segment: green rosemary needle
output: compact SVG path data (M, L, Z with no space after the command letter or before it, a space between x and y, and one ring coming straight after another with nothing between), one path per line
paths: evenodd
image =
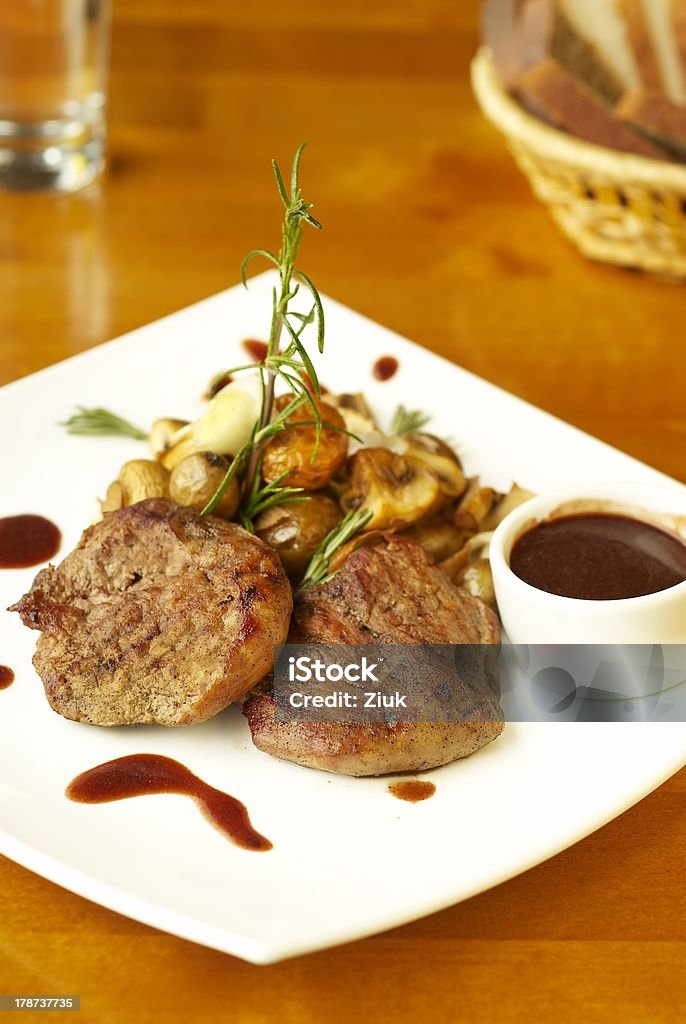
M250 439L236 455L228 472L214 496L203 510L202 514L211 513L236 475L241 483L241 504L237 515L250 523L254 517L256 485L259 492L259 466L264 446L273 434L285 428L285 420L300 404L309 403L316 432L313 460L317 454L322 425L317 399L321 394L321 388L313 361L303 341L303 333L308 325L316 324L318 352L322 353L324 345L324 313L319 293L310 278L295 265L306 224L318 229L322 226L310 213L313 204L303 200L299 182L299 166L305 143L296 150L292 166L289 195L278 164L272 161L277 190L285 210L281 232L281 246L277 255L266 249L251 250L241 264L241 280L247 288L246 269L254 257L264 258L279 271L279 285L273 289L271 326L264 361L249 368L254 372L256 365L262 380L262 396L259 417ZM294 402L289 404L288 413L273 417L276 380L286 385L294 397ZM303 285L311 304L306 312L291 310L290 305ZM292 489L273 487L268 496L271 508L277 504L279 493L285 499L293 500ZM285 344L281 347L281 336L285 334Z
M397 408L392 421L390 431L391 435L395 436L418 431L430 421L431 416L419 411L408 411L401 403Z
M337 573L329 573L329 564L334 554L357 533L361 531L372 516L372 512L368 510L351 510L324 539L320 546L313 556L303 578L295 592L296 596L300 594L310 586L326 582L334 577Z
M108 410L100 407L88 408L77 406L75 411L68 420L62 422L58 425L65 427L68 433L86 435L107 435L128 437L140 440L146 440L149 434L123 418Z

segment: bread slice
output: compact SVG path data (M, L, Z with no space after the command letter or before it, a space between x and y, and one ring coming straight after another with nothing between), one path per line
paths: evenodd
M508 88L522 69L518 49L518 18L521 0L486 0L482 7L481 20L481 31L482 39L490 48L502 82Z
M538 117L594 144L664 160L665 152L633 129L618 117L584 85L555 59L548 57L523 73L516 82L515 91L521 102Z
M650 93L662 93L673 102L679 104L686 103L686 12L683 0L620 0L622 11L627 23L632 47L641 75L641 83Z
M619 99L625 88L624 84L615 72L580 20L569 16L567 10L572 10L572 4L563 0L529 0L521 14L521 31L525 69L532 66L547 55L552 57L606 101L613 104Z
M620 84L623 90L641 85L641 76L629 35L629 27L617 0L557 0L560 11L568 21L573 31L586 41L594 50L597 58L609 71ZM584 74L577 76L590 84ZM576 71L575 67L568 70Z
M628 27L617 13L614 0L487 0L483 10L482 24L484 39L491 48L503 83L509 89L518 76L547 56L552 57L611 105L618 101L626 88L638 85L640 81L629 39Z
M674 154L678 159L686 160L686 107L674 103L665 96L640 89L628 91L616 108L617 115L657 143Z
M640 83L643 87L652 92L658 92L662 90L662 75L657 54L645 15L643 0L619 0L620 10L627 26L631 47L640 75ZM627 88L632 89L637 88L637 83L627 83Z
M686 70L686 4L681 0L673 0L672 9L672 20L674 35L678 53L682 68Z

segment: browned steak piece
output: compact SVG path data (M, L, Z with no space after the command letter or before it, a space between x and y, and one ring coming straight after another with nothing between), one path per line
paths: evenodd
M498 619L486 605L454 586L418 544L391 534L383 546L360 548L349 557L339 574L328 582L308 589L296 603L289 639L293 642L358 643L495 644L500 640ZM417 724L328 724L275 721L273 695L260 687L248 696L243 708L256 746L265 752L302 765L357 776L424 770L470 755L503 732L495 693L491 721ZM456 692L456 704L469 699L469 694Z
M291 589L275 553L266 544L234 524L212 516L202 518L197 512L162 499L151 499L107 515L103 521L85 531L76 549L56 568L51 566L39 573L30 591L14 606L27 626L42 631L33 660L51 706L66 718L103 726L150 723L185 725L210 718L257 683L273 667L274 645L285 641L292 607Z

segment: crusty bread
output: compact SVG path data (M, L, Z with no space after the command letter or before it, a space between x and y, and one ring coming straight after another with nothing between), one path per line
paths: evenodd
M644 18L648 32L659 65L661 91L675 103L686 103L686 80L677 42L673 13L681 6L683 0L641 0Z
M576 77L609 103L614 104L624 92L624 85L613 69L605 54L597 45L581 19L569 17L568 10L573 10L570 0L529 0L522 12L522 33L524 44L530 48L525 51L526 61L525 67L530 67L546 56L551 56Z
M636 63L640 70L640 85L651 92L656 92L662 90L662 75L657 54L645 15L643 0L618 0L621 14L624 19L628 29L630 43ZM627 83L627 88L638 88L637 83Z
M676 104L663 95L640 89L627 91L615 110L619 117L671 152L680 159L686 159L686 106Z
M686 3L682 0L673 0L672 9L672 21L674 34L677 48L682 68L686 70Z
M623 89L637 87L641 82L639 68L631 45L628 26L616 0L557 0L558 6L574 31L594 48L598 58L608 69ZM592 84L581 74L580 78L588 84Z
M595 144L659 159L664 158L665 154L659 147L644 137L619 118L584 85L556 60L547 57L521 75L515 84L515 91L525 106L542 119Z
M485 0L482 7L481 24L482 39L491 48L496 66L503 84L508 88L523 69L521 54L519 16L523 0Z
M503 83L509 88L518 76L547 56L552 57L606 101L614 105L626 89L638 86L642 81L631 43L627 23L618 10L619 0L486 0L483 10L482 26L484 39L491 48Z
M535 115L584 139L611 148L661 159L666 157L686 160L686 0L486 0L483 23L485 39L492 46L503 82Z

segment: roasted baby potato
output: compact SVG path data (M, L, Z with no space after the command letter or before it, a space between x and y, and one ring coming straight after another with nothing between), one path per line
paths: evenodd
M366 524L365 530L402 529L434 513L442 505L444 498L437 475L425 463L411 456L399 456L384 448L364 448L355 453L350 460L350 488L342 498L345 509L364 509L372 512L372 517Z
M307 500L292 502L268 509L257 517L255 524L255 534L277 551L287 574L292 580L301 579L312 557L326 536L340 521L342 514L339 507L333 499L322 493L313 493L309 495L303 495Z
M308 402L303 403L288 419L288 426L273 437L265 447L262 460L262 475L265 481L271 482L280 478L283 485L299 487L314 491L324 488L341 467L347 455L348 439L344 432L345 424L337 410L323 401L316 400L322 421L319 448L313 459L316 443L316 428L313 424L313 410ZM281 413L293 399L293 395L284 395L275 400L275 410ZM337 429L327 429L327 423Z
M179 504L202 510L214 495L223 480L231 462L230 458L210 452L204 451L190 454L184 457L172 471L169 484L169 497ZM237 509L240 497L238 481L234 478L213 513L228 520L233 517Z
M450 498L460 497L465 491L467 484L459 459L453 450L441 439L430 434L415 432L403 436L405 447L401 454L418 459L433 470L439 481L443 493Z

